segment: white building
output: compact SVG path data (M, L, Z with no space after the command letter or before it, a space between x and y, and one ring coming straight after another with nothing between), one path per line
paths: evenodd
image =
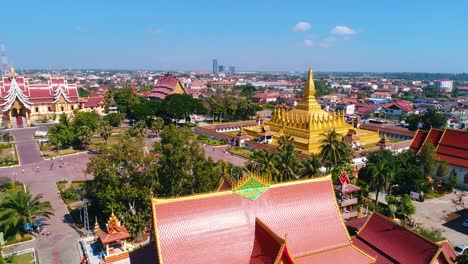
M434 83L435 87L446 92L451 92L453 88L453 80L445 79L438 79L440 80L435 80Z

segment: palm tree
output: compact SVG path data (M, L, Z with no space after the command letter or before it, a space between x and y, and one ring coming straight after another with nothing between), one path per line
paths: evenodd
M371 175L371 179L369 184L371 189L374 189L376 192L376 197L375 202L377 208L378 202L379 192L388 189L394 177L394 169L392 168L387 160L380 160L376 163L370 164L369 168Z
M287 144L292 144L293 140L292 136L288 134L280 136L278 140L279 148L280 148Z
M101 124L100 131L100 135L105 141L107 146L108 142L108 138L111 136L112 132L112 127L108 122L104 122Z
M160 130L163 129L164 125L164 120L160 117L156 117L156 118L152 120L151 125L151 130L154 132L156 132L158 137L159 137Z
M351 157L351 151L349 151L349 146L338 138L340 135L333 129L320 134L325 138L320 139L321 147L319 154L321 158L325 164L328 170L332 167L344 162L348 162Z
M25 192L16 190L8 192L0 204L0 226L6 230L7 232L17 230L24 232L26 223L30 223L39 218L49 218L54 213L50 202L40 202L44 195L38 194L33 198L28 187Z
M277 167L278 165L278 156L271 152L265 151L266 150L263 150L259 151L255 151L252 157L252 158L260 163L261 163L259 170L263 175L268 177L271 180L277 181L279 179L277 179L280 173Z
M141 120L135 124L135 125L132 130L134 136L139 137L144 137L146 134L147 127L145 122Z
M300 176L300 172L302 169L302 164L297 157L297 153L294 148L293 143L289 144L286 144L280 147L279 148L281 152L278 158L278 163L277 167L280 172L279 178L280 179L276 180L280 182L290 180L296 180Z
M302 162L303 166L304 169L303 169L301 177L308 178L312 177L317 176L321 173L320 172L319 168L322 166L319 155L317 154L312 154L310 158L306 161Z
M91 140L93 135L93 131L87 126L83 126L78 129L78 139L80 140L81 144L85 146L86 149L91 142Z

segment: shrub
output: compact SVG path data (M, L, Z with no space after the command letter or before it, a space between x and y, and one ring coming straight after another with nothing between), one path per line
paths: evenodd
M447 239L443 236L442 235L442 231L439 229L434 228L428 229L427 229L423 227L418 227L416 230L416 232L425 237L435 242L438 242Z

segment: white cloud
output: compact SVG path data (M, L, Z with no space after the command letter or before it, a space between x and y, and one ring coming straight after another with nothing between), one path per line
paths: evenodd
M160 33L160 29L151 27L146 29L145 28L145 33L150 34L158 34Z
M324 39L319 43L320 47L327 48L329 48L338 40L334 37L328 37Z
M354 35L359 33L359 31L348 27L346 26L336 26L336 27L332 29L330 33L336 35Z
M304 45L306 46L313 47L315 44L313 40L309 39L304 39Z
M292 29L294 32L298 32L305 31L309 30L311 27L310 23L301 21L302 22L298 22Z

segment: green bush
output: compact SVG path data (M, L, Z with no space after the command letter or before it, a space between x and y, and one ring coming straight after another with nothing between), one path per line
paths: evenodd
M427 229L423 227L418 227L415 231L421 235L435 242L438 242L447 239L443 236L442 235L442 231L439 229L434 228L428 229Z
M71 187L62 192L62 197L66 200L70 200L79 198L78 197L78 193L77 193L75 188Z

